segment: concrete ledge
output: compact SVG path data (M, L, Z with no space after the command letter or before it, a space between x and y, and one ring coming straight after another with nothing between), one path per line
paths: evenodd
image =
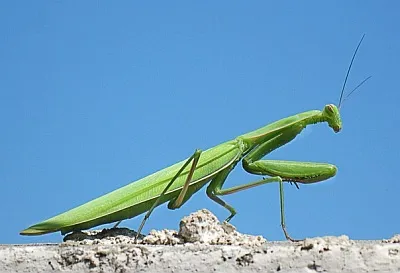
M309 239L302 243L280 242L269 242L260 247L252 247L196 244L190 243L182 245L169 246L131 245L86 245L74 246L65 244L51 245L36 245L0 246L0 272L138 272L237 272L310 272L314 271L341 272L400 272L400 243L384 243L376 241L350 241L344 236L337 238L333 237Z
M162 272L321 272L400 272L400 235L388 240L372 241L352 241L346 236L313 238L298 242L267 242L263 237L240 234L233 226L218 223L215 217L207 211L203 210L184 218L181 222L180 231L155 231L137 243L126 229L113 229L108 231L79 233L75 239L59 244L15 245L0 245L0 272Z

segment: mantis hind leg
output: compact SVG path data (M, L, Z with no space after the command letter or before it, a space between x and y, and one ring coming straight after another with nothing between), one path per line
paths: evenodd
M192 190L189 190L189 186L193 176L193 174L196 168L201 154L201 150L196 150L192 157L193 157L193 162L191 166L190 170L183 186L178 196L170 201L168 204L168 208L171 209L176 209L182 206L190 197L192 193L198 190L197 186L198 187L200 187L204 186L200 184L196 186L193 186ZM172 180L169 185L168 184L165 191L172 185L173 181Z
M183 187L179 195L174 201L173 206L180 206L184 202L185 196L188 190L190 182L197 165L199 159L202 152L201 150L196 150L192 156L185 162L175 175L164 189L160 195L153 204L146 214L140 225L134 240L136 241L145 223L150 216L153 211L159 204L161 200L168 190L183 171L188 165L192 162L187 178Z

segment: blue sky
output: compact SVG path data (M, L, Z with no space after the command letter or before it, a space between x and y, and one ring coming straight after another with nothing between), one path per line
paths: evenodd
M325 124L310 126L294 141L268 156L273 159L327 162L338 165L338 175L327 182L301 186L299 190L286 184L286 212L288 232L295 238L345 234L354 239L382 239L399 233L398 200L400 189L397 172L400 159L398 103L400 99L399 85L400 41L398 34L400 4L396 1L330 2L312 1L291 3L212 1L139 2L127 1L100 3L93 1L25 1L23 5L9 0L0 4L0 119L3 128L0 137L0 213L3 217L0 236L0 243L61 242L60 233L34 237L19 236L20 230L106 193L187 157L197 148L206 149L279 119L304 111L323 108L325 104L338 102L341 86L353 52L362 34L366 34L347 84L350 90L367 76L373 76L341 109L343 130L337 135ZM269 240L284 240L279 221L278 184L271 184L223 197L239 211L232 221L240 232L263 235ZM143 230L170 228L177 229L181 217L202 208L210 209L222 221L229 213L207 198L203 189L179 210L170 211L164 205L155 211ZM245 173L239 164L224 185L231 186L255 180L255 176ZM142 220L141 216L123 222L122 226L136 229Z

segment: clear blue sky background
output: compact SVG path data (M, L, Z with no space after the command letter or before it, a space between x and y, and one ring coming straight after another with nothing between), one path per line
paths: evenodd
M377 239L386 238L400 232L400 221L398 215L400 185L397 172L399 168L399 75L400 51L398 1L327 2L323 1L292 2L285 4L266 1L237 2L233 1L172 1L146 2L124 1L100 3L93 1L28 1L22 2L6 1L0 3L0 131L0 208L1 222L0 243L60 242L62 238L60 233L35 237L24 237L17 234L24 228L74 207L187 157L197 148L205 149L284 117L304 111L323 108L326 103L337 103L342 83L352 54L362 34L367 33L349 77L348 88L354 87L368 75L374 76L342 108L343 130L337 135L324 124L309 127L295 141L271 154L268 158L328 162L336 164L339 169L337 176L324 183L301 186L300 191L286 183L286 203L288 232L295 238L346 234L355 239ZM225 197L239 212L232 222L241 232L262 235L270 240L284 240L279 221L278 184L270 184ZM203 189L179 210L171 211L162 205L153 213L144 230L169 228L177 229L181 217L202 208L208 208L222 221L229 213L207 198ZM257 177L245 173L239 164L226 183L230 186L252 181ZM126 221L121 225L136 229L142 216Z

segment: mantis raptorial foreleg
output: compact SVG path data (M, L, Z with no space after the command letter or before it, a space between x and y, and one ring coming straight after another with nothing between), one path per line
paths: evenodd
M335 166L323 163L300 162L273 160L259 160L264 156L283 145L293 140L302 130L305 126L299 125L284 131L261 144L244 157L243 162L244 169L250 173L262 175L270 175L272 177L241 185L224 189L222 187L230 171L228 170L215 177L207 189L207 195L212 199L229 210L232 214L225 220L229 222L236 213L235 209L222 200L216 195L225 195L230 194L253 187L274 182L279 182L280 201L281 221L282 228L287 239L294 241L298 241L291 238L286 231L284 211L284 194L283 181L294 182L300 182L312 179L318 181L318 177L324 170L324 166L328 172ZM301 172L297 173L296 169L300 168ZM319 167L317 172L315 166Z

